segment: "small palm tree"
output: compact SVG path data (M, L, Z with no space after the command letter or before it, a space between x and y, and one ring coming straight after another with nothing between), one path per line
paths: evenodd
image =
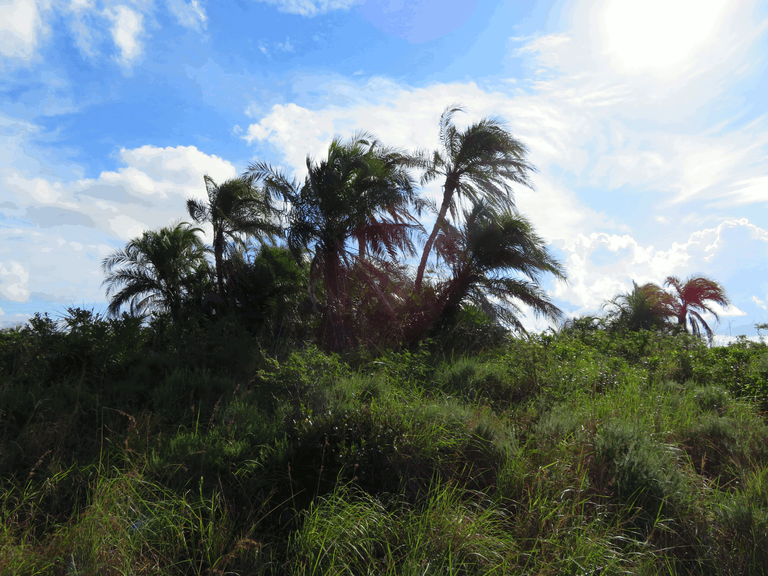
M499 209L513 208L513 203L511 182L532 188L528 175L536 169L526 161L527 150L525 146L508 133L501 121L494 118L484 118L461 132L453 123L453 115L463 110L457 104L446 108L440 119L440 139L442 149L429 154L422 152L417 155L416 163L426 168L420 183L425 184L437 178L443 178L443 196L434 227L427 241L417 270L414 287L416 293L421 292L426 265L439 232L446 227L448 211L455 216L457 209L457 198L467 198L474 204L481 200Z
M691 333L696 336L706 335L710 342L715 334L700 314L704 312L708 312L714 315L715 319L719 321L719 317L709 303L715 303L723 307L728 306L730 302L723 287L715 281L702 275L689 277L685 282L672 275L665 280L665 286L671 286L674 292L670 315L675 317L679 326L687 332L689 322L691 327Z
M206 250L198 234L202 231L183 222L155 231L148 231L128 242L125 248L118 250L103 260L102 268L106 275L104 282L107 286L106 294L110 301L107 312L112 316L117 316L122 306L129 303L132 314L140 314L146 311L170 311L177 318L186 293L193 288L196 281L207 272Z
M633 291L618 295L604 304L603 308L607 309L607 324L613 329L620 329L632 331L660 329L668 328L667 318L672 314L672 297L657 285L650 283L640 286L633 281Z
M278 217L278 212L272 205L268 196L254 186L252 179L245 177L228 180L219 185L213 179L206 175L204 179L209 200L206 204L193 199L187 200L187 209L190 216L196 223L211 223L213 230L213 250L216 269L217 288L219 296L224 297L225 290L224 281L224 256L230 242L240 243L245 235L252 235L260 240L266 236L271 238L281 233Z
M553 320L559 319L562 313L549 299L540 285L542 275L548 273L561 280L566 280L564 268L548 251L542 238L537 235L532 225L525 217L508 209L500 211L481 201L464 214L464 224L461 231L449 225L436 239L437 252L451 267L452 275L439 289L443 303L442 317L448 317L455 314L464 303L473 303L491 318L524 332L519 316L522 312L519 303L528 306L537 314Z

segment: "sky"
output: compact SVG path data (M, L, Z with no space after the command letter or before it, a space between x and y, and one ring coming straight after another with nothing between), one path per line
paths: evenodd
M447 105L460 103L465 111L454 118L459 127L492 115L528 147L535 189L515 188L515 202L567 269L568 283L544 280L546 291L568 317L600 313L603 302L640 284L705 274L723 284L733 304L720 312L716 330L722 342L738 335L756 336L755 323L768 322L768 3L758 0L539 0L118 0L0 0L0 325L18 324L39 311L61 316L71 305L102 311L106 303L100 262L130 239L185 217L187 198L205 199L204 174L219 182L242 173L254 160L264 160L301 179L307 155L320 158L334 136L348 137L363 128L385 144L414 150L438 148L438 119ZM547 322L531 317L524 320L529 329L546 329ZM437 199L438 184L422 191Z

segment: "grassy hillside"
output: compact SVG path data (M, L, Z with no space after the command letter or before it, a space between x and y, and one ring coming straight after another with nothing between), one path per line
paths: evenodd
M268 348L233 320L178 325L157 321L148 327L129 317L109 321L75 309L60 323L38 316L27 330L0 333L0 573L9 575L226 574L698 574L731 575L768 573L768 430L764 414L768 392L768 346L743 341L725 348L708 348L695 338L645 332L613 334L587 327L484 345L478 336L396 352L328 355L310 346L287 342Z

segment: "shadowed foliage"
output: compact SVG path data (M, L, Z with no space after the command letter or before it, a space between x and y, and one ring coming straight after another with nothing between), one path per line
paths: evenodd
M237 178L228 180L219 185L207 175L204 178L209 201L205 203L192 199L187 200L187 210L191 218L198 223L210 223L213 228L213 250L216 268L217 291L220 297L225 297L225 276L223 264L225 255L230 242L239 243L248 235L261 241L265 236L270 238L280 234L281 230L278 220L279 212L270 204L270 197L254 186L250 178Z
M117 317L122 306L129 303L132 314L140 314L147 311L170 311L174 317L178 316L184 297L188 291L205 279L208 273L208 267L205 257L205 248L198 234L201 230L183 222L155 231L144 232L141 237L133 239L125 246L103 260L102 268L106 275L104 282L107 286L106 294L110 301L107 313Z
M310 292L313 303L318 308L320 281L325 295L321 310L323 315L323 337L332 349L339 350L357 340L350 327L352 310L350 270L358 270L357 278L363 282L387 312L390 321L396 321L396 316L386 295L389 277L380 271L387 263L413 251L411 236L421 226L408 209L414 204L413 181L407 170L408 157L396 150L381 146L369 133L358 133L346 142L335 138L329 147L327 158L318 162L307 157L307 175L301 186L263 162L249 166L249 174L263 184L268 194L282 197L291 204L287 233L288 247L298 257L308 249L312 254L310 269Z

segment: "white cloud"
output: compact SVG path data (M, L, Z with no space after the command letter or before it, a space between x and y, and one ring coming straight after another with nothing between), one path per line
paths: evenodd
M123 66L130 67L142 55L143 45L139 38L144 29L143 22L143 15L124 5L120 5L114 8L106 9L103 14L108 19L112 22L111 32L115 45L120 49L120 56L118 60Z
M28 299L30 292L27 286L29 279L29 275L27 271L20 262L12 260L0 261L0 295L5 299L16 302L24 302Z
M362 0L256 0L276 7L279 11L308 17L312 17L333 10L346 10Z
M687 277L693 274L705 273L721 283L728 290L728 279L737 276L743 282L760 283L760 271L742 257L744 253L751 254L759 261L768 257L768 231L752 224L746 219L721 222L718 226L694 232L683 242L674 242L665 249L642 245L629 235L594 233L579 236L578 241L564 248L569 284L556 285L552 292L557 299L577 307L576 313L590 313L599 309L602 303L620 293L631 290L631 280L641 284L652 282L661 285L667 276ZM717 311L725 316L743 316L747 314L738 307L749 301L745 299L744 303L736 302L724 309L718 307Z
M39 6L45 7L46 2L39 3L34 0L13 0L9 3L0 4L0 54L5 57L26 60L31 59L38 45L40 34L44 31Z
M142 39L145 32L145 17L152 19L155 3L151 0L129 0L121 4L111 0L98 3L93 0L72 0L68 2L47 0L14 0L0 3L0 55L28 62L39 47L41 38L50 31L42 12L55 11L72 35L75 44L84 57L92 59L99 55L101 45L109 36L119 52L115 60L128 69L142 57L145 47ZM198 31L206 30L207 16L200 0L168 0L167 9L180 25Z
M713 339L713 345L717 347L722 347L730 345L741 341L745 336L740 336L726 335L716 334ZM758 343L764 341L760 336L754 335L746 336L746 340L752 342Z
M586 164L588 154L577 145L587 123L582 112L569 105L562 106L538 97L520 96L513 98L503 93L483 90L473 83L436 84L422 88L410 88L382 78L372 78L362 85L345 79L311 77L303 81L319 93L315 110L293 103L276 105L257 122L249 125L243 137L247 142L268 144L277 150L289 171L299 178L304 177L306 156L323 157L332 138L337 135L347 137L360 130L374 128L376 137L386 144L408 149L436 149L439 145L438 120L445 106L457 102L466 102L466 112L453 118L460 127L487 116L498 116L508 121L509 130L529 148L532 162L541 169L541 174L534 176L535 192L522 187L516 187L515 195L518 207L528 215L547 240L572 240L578 231L598 225L612 226L606 219L582 204L572 190L550 174L547 168L562 160L577 166ZM425 191L427 196L439 201L439 182ZM250 116L255 116L255 110L249 110Z
M200 32L206 28L207 16L204 9L197 0L192 0L188 3L183 0L169 0L168 5L170 11L175 17L180 25Z
M768 310L768 307L764 301L760 299L756 296L752 296L751 299L754 302L761 308L764 310Z
M702 81L704 74L711 93L720 89L712 80L744 73L739 68L754 42L765 30L765 17L760 0L743 0L739 2L724 0L648 0L643 3L629 3L623 0L575 0L567 4L561 15L566 31L538 41L534 51L538 53L537 63L547 69L557 69L567 74L588 72L606 77L621 77L639 87L646 86L642 92L656 95L671 94Z
M24 325L31 316L27 314L6 314L0 307L0 329L11 329L19 327Z
M51 182L43 178L25 176L18 171L0 165L0 189L4 190L2 211L7 223L12 222L17 225L0 227L0 299L17 302L46 301L67 305L74 303L103 301L101 262L111 251L148 229L157 229L185 216L187 198L207 199L203 178L206 173L219 182L238 175L232 164L216 156L206 154L193 146L165 147L144 146L139 148L121 150L118 157L122 165L118 170L103 172L98 178L74 180L67 182Z
M292 43L291 42L289 37L286 37L286 38L285 42L276 44L277 49L284 52L294 52L294 47Z

